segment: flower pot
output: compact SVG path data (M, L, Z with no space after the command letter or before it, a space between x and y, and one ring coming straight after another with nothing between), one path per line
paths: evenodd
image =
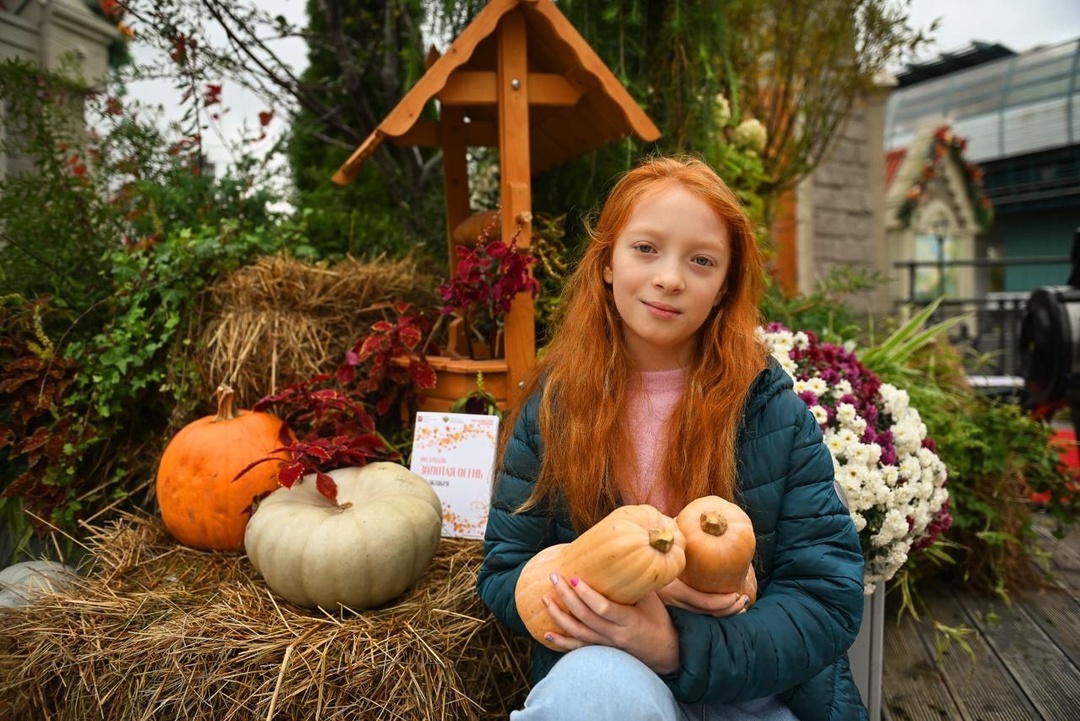
M503 341L503 331L499 330L496 335L494 349L490 342L470 339L465 331L462 318L454 318L448 326L448 339L447 348L451 356L475 360L484 360L499 359L504 356Z
M881 714L883 662L883 640L885 616L885 583L879 583L872 595L864 596L864 613L858 636L849 651L849 658L852 672L864 703L868 709L870 721L879 721Z
M477 375L482 374L483 389L494 397L499 408L503 409L507 408L508 390L508 366L505 359L481 360L451 358L444 356L426 356L436 375L436 387L424 392L419 402L419 410L434 411L449 411L452 405L479 388Z

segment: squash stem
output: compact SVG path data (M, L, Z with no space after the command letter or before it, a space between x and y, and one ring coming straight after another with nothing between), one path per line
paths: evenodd
M217 399L217 414L212 422L220 422L234 419L240 415L235 409L234 404L234 390L226 384L222 384L217 387L215 394Z
M649 544L655 549L665 553L670 550L674 543L674 534L670 530L662 528L656 528L649 531Z
M704 532L714 536L721 536L726 532L728 525L726 518L719 513L715 512L702 512L700 519L701 528Z

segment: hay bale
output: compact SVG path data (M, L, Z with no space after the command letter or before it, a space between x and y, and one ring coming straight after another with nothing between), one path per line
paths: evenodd
M282 255L265 257L230 274L208 289L206 314L199 336L206 397L222 382L231 384L242 404L249 405L283 385L334 371L358 337L366 332L372 322L384 317L386 302L404 301L429 311L439 307L436 279L419 271L416 260L379 258L370 262L349 258L333 265L315 265Z
M71 589L40 597L33 605L0 611L0 710L10 718L101 719L179 718L188 719L379 719L410 720L503 718L522 702L527 683L529 640L510 636L479 602L473 586L482 557L480 541L443 539L429 572L407 593L383 609L333 614L306 611L274 598L245 557L199 552L176 545L157 518L127 517L105 529L91 529L88 573Z

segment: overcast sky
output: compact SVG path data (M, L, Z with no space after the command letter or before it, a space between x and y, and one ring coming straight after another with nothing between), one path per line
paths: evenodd
M918 27L926 27L936 18L942 18L934 37L936 41L927 57L962 48L973 40L1002 44L1019 53L1040 45L1052 44L1080 38L1080 0L913 0L909 9L913 24Z
M1080 38L1080 0L912 0L909 9L912 25L925 30L935 19L940 18L939 26L933 34L935 41L921 56L920 60L931 59L941 53L959 50L973 41L1002 44L1016 52L1022 52L1040 45L1054 44ZM221 121L221 132L227 137L235 137L245 125L250 130L257 126L258 112L268 109L263 101L225 83L221 94L226 111ZM262 0L260 5L270 13L282 13L296 23L305 23L305 4L294 0ZM135 94L152 102L175 106L175 92L168 86L135 87ZM210 131L205 138L211 158L218 163L229 163L223 144ZM306 51L298 44L283 50L299 66L306 64ZM268 148L274 136L283 126L283 118L276 118L270 128L272 136L252 149Z

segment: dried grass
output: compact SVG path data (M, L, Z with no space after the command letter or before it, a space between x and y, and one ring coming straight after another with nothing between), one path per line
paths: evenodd
M0 716L21 719L245 719L374 719L413 720L506 718L510 709L520 705L527 682L528 640L510 636L480 604L473 586L482 555L479 541L443 539L429 572L404 595L383 609L333 614L305 611L274 598L245 557L203 553L177 546L157 519L130 515L106 528L90 529L86 574L73 589L44 596L30 607L0 610Z
M346 351L384 312L381 304L401 300L422 308L438 308L436 279L419 271L416 260L380 258L369 262L350 258L330 266L309 264L283 255L265 257L227 276L206 291L209 301L198 344L208 398L220 382L232 385L241 403L249 405L285 384L304 380L320 373L331 373L344 359Z

